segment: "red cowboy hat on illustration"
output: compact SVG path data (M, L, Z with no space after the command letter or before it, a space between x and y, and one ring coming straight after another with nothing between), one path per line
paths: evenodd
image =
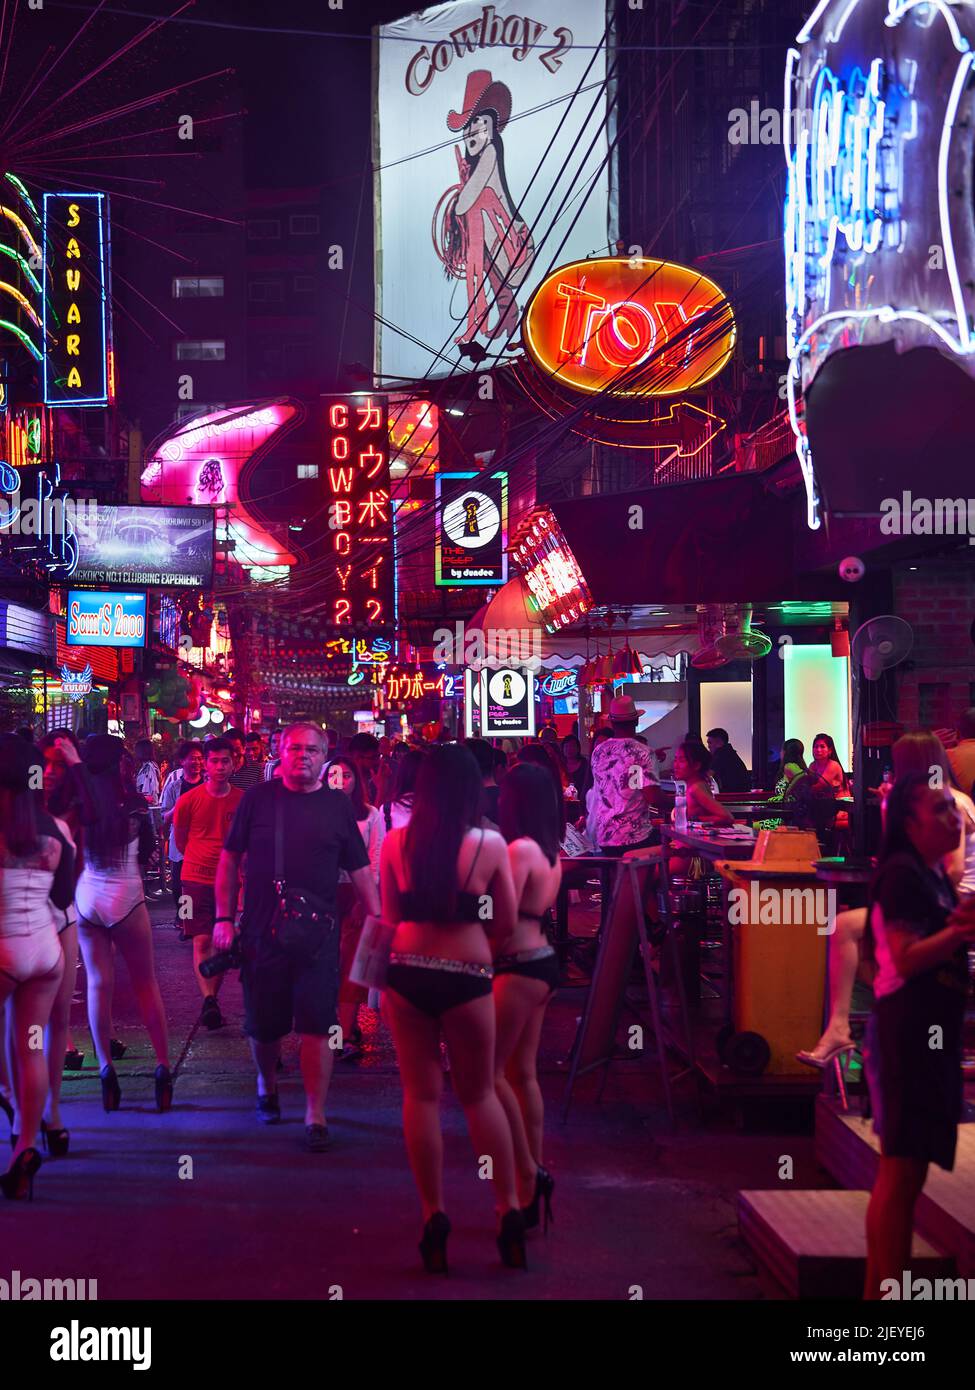
M497 112L497 130L502 131L511 116L512 98L509 88L503 83L493 81L490 72L476 69L468 74L462 110L458 112L451 111L447 118L448 129L455 132L463 130L470 121L487 109Z

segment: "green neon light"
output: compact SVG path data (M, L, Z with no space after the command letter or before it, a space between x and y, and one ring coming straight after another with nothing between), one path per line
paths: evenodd
M39 225L41 224L41 219L37 209L22 181L16 176L9 172L6 172L5 177L18 191Z
M21 269L30 282L32 287L38 294L42 293L40 282L38 281L25 258L12 248L0 242L0 252L17 261Z
M798 738L803 742L807 761L812 759L812 744L815 734L822 731L833 737L839 758L845 770L851 766L849 658L834 658L830 645L789 643L783 647L785 738Z
M40 361L42 355L27 334L16 325L4 319L0 319L0 330L5 329L13 333L30 352L36 360Z

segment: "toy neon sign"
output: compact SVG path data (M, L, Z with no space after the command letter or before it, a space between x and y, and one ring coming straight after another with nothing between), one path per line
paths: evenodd
M821 524L811 451L796 401L831 354L845 348L894 341L899 350L933 345L952 354L975 377L975 341L971 326L975 299L959 268L975 266L975 224L970 197L952 195L970 184L975 109L969 81L975 64L975 4L968 0L821 0L790 50L786 66L784 122L788 178L784 226L786 277L789 411L807 491L809 526Z
M44 401L51 406L105 406L109 399L108 356L109 349L108 306L107 194L89 193L44 194L43 205L44 282L48 289L43 301L44 369Z
M561 266L543 281L529 303L523 322L523 339L529 355L544 374L575 391L645 397L678 394L702 386L725 366L734 348L736 332L732 307L716 283L697 271L666 261L638 258L597 258Z

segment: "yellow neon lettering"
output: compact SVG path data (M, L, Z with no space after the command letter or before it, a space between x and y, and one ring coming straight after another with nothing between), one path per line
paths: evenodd
M82 384L80 373L77 367L73 366L69 372L66 385L70 388L81 388Z
M76 303L72 302L69 307L67 312L66 319L67 323L80 324L81 320L80 312Z
M77 227L80 223L80 210L78 204L71 202L68 207L68 216L66 225L69 227Z
M80 334L68 334L66 340L66 350L69 355L76 356L80 355Z
M66 258L76 258L80 259L81 254L78 242L73 236L68 242L66 252Z
M67 269L65 273L68 291L75 292L80 288L80 270L76 269Z

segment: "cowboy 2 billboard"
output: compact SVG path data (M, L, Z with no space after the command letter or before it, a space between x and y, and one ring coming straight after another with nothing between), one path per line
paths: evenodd
M522 313L533 291L553 266L597 252L615 240L612 157L613 109L606 0L455 0L374 29L375 92L374 135L377 313L376 374L411 379L448 374L468 354L475 359L521 349L517 337Z

